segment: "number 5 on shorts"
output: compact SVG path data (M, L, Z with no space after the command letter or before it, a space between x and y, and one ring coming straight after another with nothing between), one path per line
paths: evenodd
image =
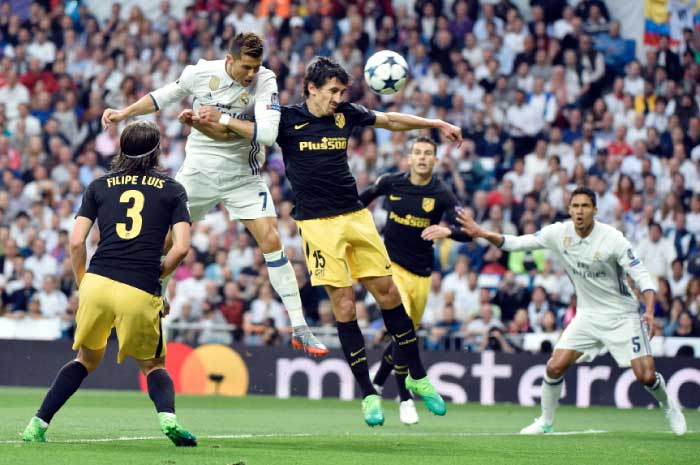
M264 211L266 210L267 198L267 192L260 192L259 195L260 196L263 198L262 207L262 211Z
M631 340L633 347L633 352L635 353L639 353L641 349L640 338L639 336L636 336L631 339Z

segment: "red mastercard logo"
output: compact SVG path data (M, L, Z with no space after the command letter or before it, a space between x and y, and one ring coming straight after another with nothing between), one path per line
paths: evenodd
M249 374L246 364L238 353L229 347L222 345L202 345L195 349L185 344L173 342L167 344L166 363L166 368L173 380L176 393L187 394L218 394L228 396L245 396L247 392L249 383ZM141 390L147 393L147 384L145 376L140 372L139 381Z

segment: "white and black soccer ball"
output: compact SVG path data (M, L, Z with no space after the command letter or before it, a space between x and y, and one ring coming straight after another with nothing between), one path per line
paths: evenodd
M405 86L408 76L408 66L405 60L402 56L395 52L387 50L383 50L375 53L367 61L364 70L364 74L365 80L370 89L378 94L387 95L395 93L399 91Z

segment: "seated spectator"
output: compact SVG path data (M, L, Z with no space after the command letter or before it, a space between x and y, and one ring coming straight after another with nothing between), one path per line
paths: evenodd
M508 334L513 335L529 333L533 332L529 322L527 309L521 308L515 312L513 319L507 322L507 328Z
M10 316L23 317L28 310L28 304L31 299L38 290L33 286L34 278L34 274L29 270L25 270L22 274L18 284L18 288L9 295L8 302L10 309Z
M626 53L626 46L625 41L620 35L620 21L614 20L609 23L609 28L607 32L603 31L595 36L595 48L603 54L608 69L615 75L622 75L625 63Z
M41 291L39 291L36 295L40 303L40 309L43 315L47 318L55 318L53 317L64 318L68 304L68 300L65 294L57 289L57 280L55 275L48 275L44 277Z
M543 320L546 313L551 311L547 293L542 286L534 287L532 294L532 299L528 306L528 317L534 331L539 333L544 331L543 324Z
M675 330L672 334L673 337L700 337L700 331L695 323L691 314L686 311L680 313Z
M504 325L498 318L494 316L494 312L491 303L487 302L482 302L480 308L478 317L472 320L464 325L461 332L464 337L464 341L465 349L469 351L476 351L482 349L487 344L491 334L491 330L496 329L502 333L505 329Z
M226 320L220 311L214 307L211 306L209 302L205 302L203 308L203 314L199 322L202 326L198 341L199 344L217 344L230 345L232 341L232 336L229 331L220 327L222 325L226 325Z
M461 320L456 319L456 315L455 310L452 304L446 303L437 322L430 328L429 334L425 342L425 347L430 350L449 350L451 347L451 336L459 331L462 324Z

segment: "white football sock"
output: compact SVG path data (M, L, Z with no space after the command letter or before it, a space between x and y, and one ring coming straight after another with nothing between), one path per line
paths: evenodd
M556 410L563 385L563 376L558 379L553 379L545 374L545 376L541 386L541 401L542 419L546 425L553 425L555 411Z
M293 267L282 250L279 251L263 254L268 268L269 279L272 286L281 298L291 320L292 327L303 326L307 325L303 312L298 286Z
M656 372L656 381L653 386L649 387L645 385L645 389L657 400L662 408L668 408L668 400L665 381L663 377L660 373Z

